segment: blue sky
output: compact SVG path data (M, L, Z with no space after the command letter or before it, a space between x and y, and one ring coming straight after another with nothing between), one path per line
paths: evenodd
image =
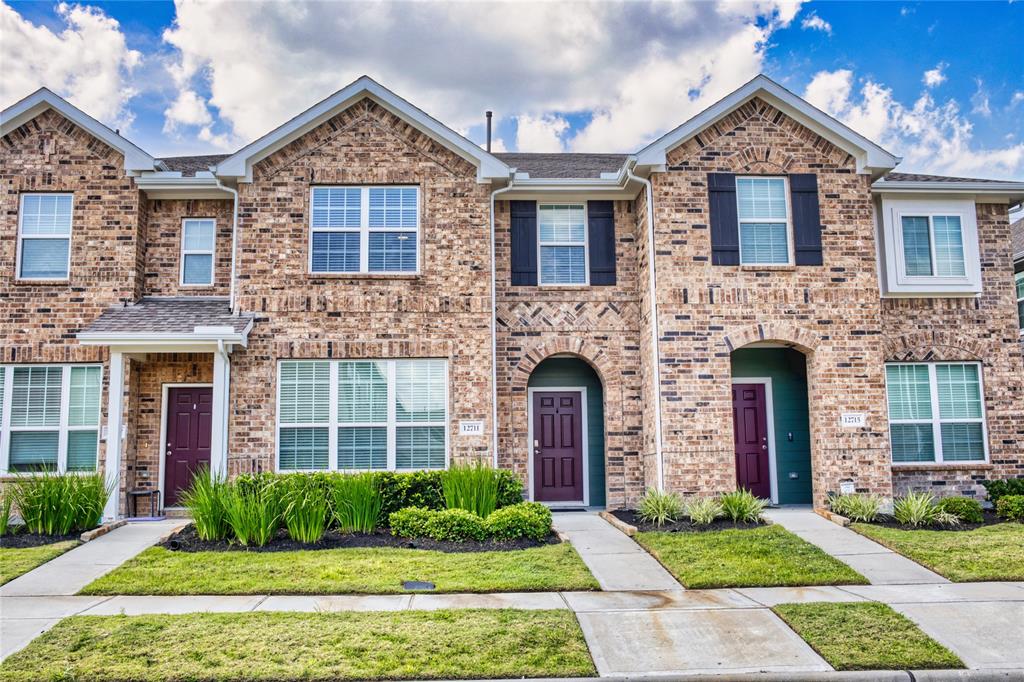
M799 2L795 0L683 3L448 4L108 2L67 4L0 1L0 107L45 84L156 155L232 151L365 73L476 141L483 141L483 110L495 110L498 148L526 151L632 151L696 113L761 71L906 159L900 170L1024 180L1024 60L1021 56L1024 2Z

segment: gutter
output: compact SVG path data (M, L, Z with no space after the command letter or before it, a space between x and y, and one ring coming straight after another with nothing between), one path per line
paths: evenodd
M653 191L650 180L636 176L633 172L636 162L635 157L624 165L625 175L631 180L641 182L645 186L647 209L648 259L649 283L648 281L651 318L651 361L653 365L653 375L656 463L657 467L657 490L664 491L664 464L662 440L662 414L660 394L661 384L658 317L656 293L655 244Z
M216 181L217 186L221 189L232 194L233 198L231 242L231 259L229 293L229 309L235 316L240 312L236 309L235 302L236 259L237 224L239 199L238 191L223 184L219 178Z
M497 355L496 332L496 266L495 243L495 196L509 191L513 188L514 177L510 173L509 184L502 188L492 191L490 195L490 216L489 249L491 277L491 310L490 321L491 343L491 366L492 436L492 459L494 468L498 468L498 422L497 393Z

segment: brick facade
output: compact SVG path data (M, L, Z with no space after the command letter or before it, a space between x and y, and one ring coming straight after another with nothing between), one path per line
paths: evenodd
M228 296L230 286L232 202L227 200L202 199L198 200L156 200L149 202L148 221L144 278L144 287L148 296L184 296L191 295L214 296ZM182 221L186 218L213 218L216 222L214 261L214 281L212 286L181 285Z

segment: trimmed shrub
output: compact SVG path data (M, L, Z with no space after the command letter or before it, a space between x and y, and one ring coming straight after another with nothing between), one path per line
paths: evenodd
M441 480L441 471L436 470L403 473L387 472L374 472L382 502L381 509L381 518L388 518L391 513L407 507L422 507L435 510L445 509Z
M767 505L768 501L754 496L749 490L743 489L724 494L720 498L724 516L736 523L756 523L760 520L761 514Z
M498 497L498 481L495 469L478 461L473 464L458 464L452 466L441 474L442 487L446 506L449 509L461 509L474 513L485 520L496 508Z
M283 518L290 538L295 541L310 544L318 542L324 534L329 515L328 496L321 481L311 477L291 476L281 480L282 494Z
M440 541L447 541L460 542L468 540L484 540L487 534L484 525L484 520L476 514L466 510L455 508L432 513L426 524L426 532L428 537Z
M523 494L523 486L522 482L512 471L505 469L498 469L494 471L497 479L498 492L497 497L497 508L520 504L524 501Z
M973 499L965 497L947 497L939 500L936 505L939 510L950 514L957 518L960 522L967 523L984 523L984 518L982 508L980 503Z
M934 502L935 498L932 494L911 492L895 501L893 516L901 524L914 526L929 525L937 522L936 515L939 511Z
M423 507L409 507L390 513L389 518L390 531L394 536L414 538L428 536L427 529L428 522L439 512Z
M552 525L553 519L551 509L545 505L539 502L521 502L514 506L520 507L538 516L549 529Z
M350 532L373 533L381 517L383 499L379 487L379 480L375 474L367 472L358 474L336 475L330 481L331 505L333 517L338 528L343 532Z
M43 472L7 481L11 495L28 532L49 535L65 535L76 530L88 530L100 524L104 507L111 491L101 474L58 474Z
M996 507L997 515L1011 521L1019 522L1024 521L1024 495L1004 495L999 500Z
M883 502L881 497L874 495L851 494L832 496L829 500L831 510L835 513L857 522L874 522L879 515Z
M181 504L188 509L199 537L204 540L217 541L225 539L229 532L224 503L225 496L228 492L229 484L221 479L213 480L207 467L203 466L195 472L190 487L180 495Z
M687 502L685 506L686 514L694 525L709 525L717 519L724 515L724 511L721 503L716 498L696 498Z
M659 527L678 520L684 515L684 505L682 499L674 492L661 492L649 487L641 500L637 512L638 518L647 523L652 523Z
M496 539L513 540L524 538L540 541L544 540L551 533L550 512L546 519L534 509L529 507L527 502L502 508L493 512L484 522L484 528L488 535Z
M226 520L236 539L243 545L263 546L275 536L282 520L282 481L272 479L268 482L260 481L255 485L249 485L248 481L241 485L236 483L229 486L224 501Z
M1013 479L1002 479L998 480L982 481L982 485L986 488L988 500L994 505L998 504L999 499L1008 495L1024 495L1024 478L1015 478Z

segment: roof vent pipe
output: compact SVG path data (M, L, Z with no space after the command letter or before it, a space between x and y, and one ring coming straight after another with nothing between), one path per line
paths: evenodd
M492 129L492 111L485 111L486 119L486 150L489 154L491 151Z

